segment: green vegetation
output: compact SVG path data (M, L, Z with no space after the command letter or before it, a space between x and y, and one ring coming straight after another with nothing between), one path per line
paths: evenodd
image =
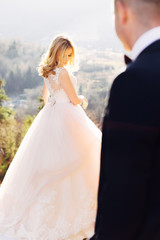
M0 182L2 181L5 174L22 140L28 129L33 121L34 117L33 117L29 115L25 117L24 121L20 121L15 118L16 114L13 110L7 107L3 107L4 100L5 101L10 99L7 96L3 87L4 86L4 82L1 78L0 81Z

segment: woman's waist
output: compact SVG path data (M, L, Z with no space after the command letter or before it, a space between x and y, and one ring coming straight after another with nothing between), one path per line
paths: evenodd
M60 103L69 103L70 101L71 100L67 97L57 97L49 96L48 99L48 101L46 102L51 103L49 102L53 103L57 103L55 102Z

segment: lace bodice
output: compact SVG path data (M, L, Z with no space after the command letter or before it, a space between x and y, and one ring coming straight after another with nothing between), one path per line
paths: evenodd
M54 70L56 73L56 75L50 74L47 79L46 77L44 80L46 84L47 88L49 92L48 102L70 102L70 100L67 95L63 88L61 86L58 80L59 76L59 72L60 73L64 67L59 67L61 68L57 68ZM71 72L67 70L69 74L71 80L74 87L76 87L77 81L76 77Z

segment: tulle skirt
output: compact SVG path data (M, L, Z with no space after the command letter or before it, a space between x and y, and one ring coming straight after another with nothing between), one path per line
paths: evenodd
M87 116L84 111L79 105L75 106L68 102L52 104L51 102L46 104L36 117L30 128L24 138L7 172L0 189L0 240L70 240L74 239L78 240L93 235L97 204L97 192L99 176L100 155L101 143L101 132Z

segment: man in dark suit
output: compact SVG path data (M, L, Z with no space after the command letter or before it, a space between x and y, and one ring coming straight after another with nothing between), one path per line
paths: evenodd
M103 133L101 159L101 166L98 199L98 209L95 230L95 234L90 240L160 240L160 0L115 0L115 21L116 31L118 36L127 50L131 50L132 60L127 67L125 72L122 73L115 79L111 88L109 100L104 119L103 126Z

